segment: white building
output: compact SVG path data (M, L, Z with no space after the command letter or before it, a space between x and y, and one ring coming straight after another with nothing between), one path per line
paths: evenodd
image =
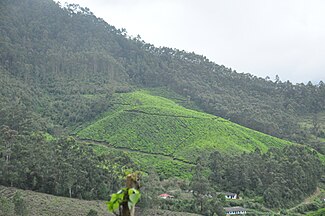
M230 207L224 208L225 211L227 216L232 215L242 215L246 214L246 209L242 207L237 206L235 207Z
M225 192L224 195L225 193L225 198L228 199L238 199L238 195L235 193Z

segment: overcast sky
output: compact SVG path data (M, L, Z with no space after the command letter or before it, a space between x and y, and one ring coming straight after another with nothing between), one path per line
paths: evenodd
M222 64L239 72L250 73L264 78L268 75L272 80L278 74L282 81L289 80L294 83L312 81L317 84L320 80L325 81L325 0L320 0L61 0L61 2L77 3L84 7L88 7L95 15L102 18L110 24L118 28L126 28L129 35L135 36L139 34L143 40L156 46L165 46L197 53L205 56L218 64Z

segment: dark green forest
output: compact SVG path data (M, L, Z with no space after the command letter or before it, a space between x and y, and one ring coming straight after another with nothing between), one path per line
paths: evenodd
M85 199L108 199L109 194L121 187L121 179L125 171L140 169L128 154L96 154L90 145L82 145L68 135L73 135L75 130L97 119L112 107L114 94L130 92L138 89L157 88L180 95L187 100L182 104L189 108L215 115L255 130L300 144L286 147L282 149L271 149L265 153L258 151L236 155L229 155L216 152L205 156L204 162L197 163L204 168L193 168L193 181L207 182L206 186L197 191L196 201L204 200L208 203L216 202L223 206L222 201L207 201L205 195L219 191L232 191L244 194L249 197L262 197L262 204L271 208L285 208L295 205L314 192L321 182L323 171L323 163L319 159L319 153L325 154L325 84L321 81L316 84L310 82L294 84L289 81L283 81L278 77L274 80L254 76L248 73L240 73L223 65L219 65L211 61L207 57L172 48L157 47L144 41L139 37L130 37L125 29L118 29L97 17L87 8L83 8L78 5L62 5L51 0L0 0L0 7L0 184L57 195ZM198 208L186 208L184 203L177 208L166 205L171 210L189 210L207 215L220 210L204 209L203 205L195 204ZM186 186L192 188L193 183ZM148 194L156 192L148 190Z
M137 168L126 154L116 154L112 155L98 156L92 151L91 147L78 145L72 137L63 138L53 141L49 141L41 134L36 133L30 136L21 135L7 127L3 127L1 130L0 142L1 140L0 181L1 185L17 187L23 189L28 189L45 193L83 199L98 199L107 200L110 192L118 189L121 185L121 179L123 179L124 173L127 169Z
M251 153L238 156L224 156L217 152L211 153L209 165L211 172L211 182L216 185L220 185L224 191L237 191L237 193L243 193L249 196L263 196L266 206L271 207L287 207L292 205L296 202L304 197L313 193L321 176L322 170L319 160L313 156L317 153L303 147L288 147L283 150L275 149L270 150L266 154L262 154L258 151Z

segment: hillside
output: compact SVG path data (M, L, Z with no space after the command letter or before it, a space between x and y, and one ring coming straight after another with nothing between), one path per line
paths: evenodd
M0 215L15 215L13 207L11 201L14 196L16 192L20 192L22 198L26 204L27 208L28 215L47 216L79 215L82 216L82 215L86 216L91 209L96 210L99 216L113 216L113 214L108 213L106 205L104 201L90 201L75 199L68 198L56 196L25 190L21 190L14 188L0 186L0 200L7 200L7 206L9 207L7 212L4 211L5 207L5 203L3 203L3 206L0 206Z
M219 117L186 108L169 99L155 95L146 90L140 90L135 92L116 94L114 97L111 108L101 118L75 133L79 139L91 144L98 144L96 149L100 152L107 151L122 151L131 152L130 157L138 160L141 167L149 168L153 164L157 170L169 176L176 175L182 177L190 174L189 170L192 164L194 164L199 156L211 154L209 152L218 151L227 154L240 154L244 152L251 152L258 149L265 153L270 147L283 148L291 143L241 126ZM172 169L176 172L167 171L167 169Z
M136 91L136 92L117 94L110 111L102 118L78 132L77 136L82 139L101 141L105 141L110 145L114 147L135 150L146 153L159 154L191 162L194 162L199 154L202 154L217 150L224 153L236 154L253 151L257 148L265 152L271 147L283 147L290 143L243 127L221 118L208 114L184 108L171 100L161 97L152 95L147 91Z
M98 216L114 216L114 214L108 213L106 203L106 201L96 200L98 201L89 201L56 196L31 191L27 190L21 190L14 188L10 187L6 187L0 186L0 215L2 216L17 215L14 212L14 205L12 202L13 197L17 192L21 194L21 197L24 201L27 207L27 215L36 216L85 216L92 210L96 211ZM157 209L143 211L143 210L138 209L138 214L149 215L174 216L199 216L196 214L168 211L166 210L155 210Z
M34 119L44 118L45 125L36 125L35 127L55 134L66 133L75 127L95 118L108 108L111 94L115 92L126 92L136 88L159 87L166 87L187 98L198 107L208 113L222 117L245 126L268 134L302 143L309 142L307 134L314 133L316 137L324 137L324 127L317 131L305 130L299 124L304 115L315 116L325 110L325 86L322 81L317 85L294 84L277 79L273 81L238 72L210 61L206 57L171 48L162 47L158 48L137 38L130 37L125 30L117 29L96 16L88 9L73 5L63 6L50 0L5 0L0 2L0 25L2 30L0 34L0 71L20 86L3 83L6 89L10 86L21 106L30 111ZM5 91L1 91L1 100L5 101L1 113L12 113L10 107L14 106ZM14 124L7 119L1 120L1 124L9 125ZM88 98L82 96L91 94L102 97ZM23 94L19 89L27 89Z
M294 84L282 81L278 78L274 81L238 72L225 66L212 62L206 57L173 48L157 47L144 41L139 37L134 38L128 35L125 29L117 29L96 16L88 9L75 4L65 5L49 0L0 0L0 185L13 187L61 196L91 200L107 200L110 195L122 187L125 173L141 170L153 176L146 198L148 206L157 207L152 199L154 193L165 193L165 188L156 186L166 180L177 189L194 192L193 200L182 203L158 206L167 210L184 211L210 215L224 204L217 196L211 198L205 195L225 191L240 193L269 208L287 208L295 205L314 192L324 178L324 167L318 156L323 160L325 131L324 119L325 107L325 86L322 81L315 85L310 82L306 84ZM320 153L305 145L311 146Z

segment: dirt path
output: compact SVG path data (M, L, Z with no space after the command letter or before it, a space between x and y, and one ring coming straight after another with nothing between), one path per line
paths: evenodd
M319 187L317 187L315 191L312 195L308 197L302 202L296 206L292 207L293 208L288 209L288 211L292 211L298 207L302 205L312 203L312 202L315 198L321 194L321 191Z

